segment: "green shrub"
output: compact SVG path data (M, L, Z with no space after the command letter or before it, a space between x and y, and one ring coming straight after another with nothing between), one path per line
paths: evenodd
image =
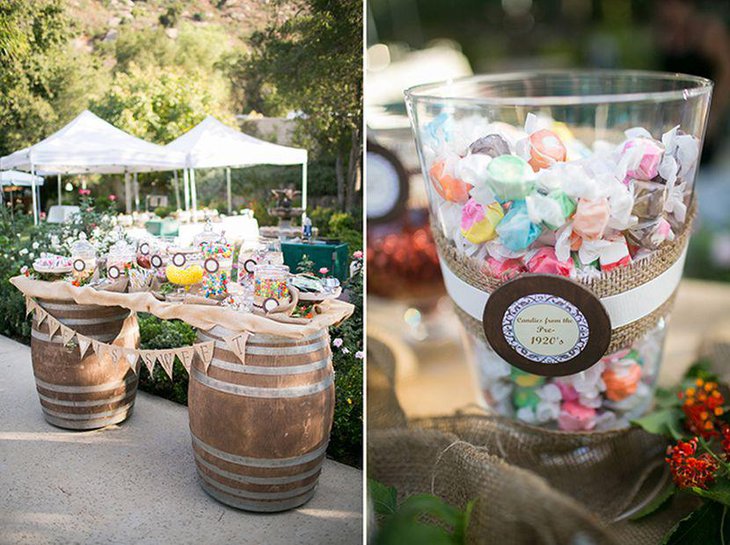
M162 207L162 206L154 209L153 213L160 218L163 219L167 217L171 214L172 211L170 207Z
M162 320L154 316L146 314L140 314L138 318L140 333L140 348L145 349L166 349L193 345L196 339L196 334L194 329L186 323L178 320ZM177 357L173 367L173 381L168 377L159 365L156 365L151 376L144 365L141 366L139 378L139 388L148 392L182 404L187 404L188 374Z

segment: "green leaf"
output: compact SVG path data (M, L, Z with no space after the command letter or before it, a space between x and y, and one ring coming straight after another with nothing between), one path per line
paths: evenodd
M662 545L720 545L724 543L730 544L730 524L726 524L727 507L715 502L710 501L677 523L665 536Z
M386 522L376 535L374 541L375 545L457 545L453 538L444 529L434 526L415 522L410 519L405 519L395 516Z
M391 515L397 511L397 490L393 487L389 487L373 479L368 479L368 488L374 507L376 513L383 515Z
M455 527L453 533L453 537L455 542L465 544L466 542L466 534L467 530L476 501L477 500L470 500L467 504L460 522L460 524Z
M694 487L690 490L695 494L722 504L726 506L730 506L730 481L724 478L715 482L707 489L703 489Z
M678 396L679 388L667 389L661 388L657 388L655 395L655 402L657 407L663 409L674 407L681 407L682 403Z
M632 421L633 424L642 428L649 433L666 436L676 440L683 438L681 422L683 414L678 408L668 408L654 411L641 418Z
M653 513L663 506L677 491L677 487L671 482L670 485L666 487L645 506L639 511L632 516L631 516L629 520L635 521L640 519Z
M426 494L422 494L409 497L399 506L398 515L404 517L409 517L414 519L422 515L429 515L442 521L453 528L457 527L461 522L463 515L462 511L450 505L438 497Z

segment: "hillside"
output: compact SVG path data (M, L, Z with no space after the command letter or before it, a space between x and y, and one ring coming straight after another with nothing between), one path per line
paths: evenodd
M177 38L177 29L181 24L188 23L199 27L216 26L222 27L230 37L231 44L245 48L245 41L254 31L263 29L270 22L284 19L293 13L295 8L291 4L278 2L273 0L72 0L66 0L67 10L74 21L75 29L78 33L75 43L78 48L92 50L100 43L114 41L122 27L138 30L160 27L166 28L167 35L172 39Z

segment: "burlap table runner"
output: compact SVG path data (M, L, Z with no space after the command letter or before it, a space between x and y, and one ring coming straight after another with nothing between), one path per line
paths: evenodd
M118 306L138 312L146 312L165 320L180 319L193 326L206 331L216 326L221 326L233 332L245 332L279 336L296 339L313 335L348 318L354 311L354 305L337 300L326 301L321 305L322 313L316 315L305 324L294 324L284 323L249 313L241 313L224 307L159 301L150 292L130 293L121 293L99 290L87 286L77 287L65 281L47 282L33 279L23 276L17 276L10 279L11 283L27 297L51 300L74 301L79 304L110 306Z
M668 480L663 461L666 440L635 429L597 433L565 433L532 427L495 415L465 413L447 417L406 420L393 389L392 357L379 341L368 339L368 476L398 489L400 499L416 493L433 493L460 507L473 498L476 502L468 532L468 543L527 545L583 543L648 545L658 543L669 529L696 506L696 501L688 497L675 498L667 508L639 522L628 521L628 517L655 496Z

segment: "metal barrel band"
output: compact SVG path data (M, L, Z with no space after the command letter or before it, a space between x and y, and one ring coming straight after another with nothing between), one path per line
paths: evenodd
M134 384L135 388L138 380L136 375L130 374L125 380L112 382L90 386L73 386L53 384L44 381L36 377L36 385L46 390L55 392L75 394L88 393L96 393L120 388L130 386Z
M43 401L56 405L61 406L82 408L83 407L92 407L105 405L115 403L132 397L136 395L136 389L119 395L97 400L89 400L85 401L77 400L69 400L53 398L42 394L41 392L38 392L39 398Z
M296 386L284 388L280 388L274 387L270 388L246 386L233 384L210 377L205 374L200 372L197 368L191 368L191 374L193 378L206 387L225 393L246 397L263 398L269 399L274 398L293 398L311 396L327 389L334 383L334 377L330 375L320 382L303 386Z
M299 497L290 499L285 501L272 502L260 501L247 501L232 495L226 494L209 484L201 478L201 484L204 491L216 500L232 507L244 510L258 512L277 512L289 510L300 506L308 502L314 495L315 489Z
M300 496L305 494L314 488L317 484L316 479L314 482L302 487L276 492L255 492L228 486L220 482L199 470L198 475L209 484L228 494L241 498L253 500L284 500Z
M283 458L267 459L252 457L240 456L230 453L222 451L204 442L195 435L191 433L193 444L208 454L234 464L259 468L274 468L291 467L305 464L313 461L325 454L328 446L327 442L313 450L300 456Z
M261 477L244 475L224 470L207 461L196 452L194 452L196 463L197 463L211 472L223 478L242 483L257 485L272 485L289 484L301 481L316 475L320 472L322 468L323 460L312 469L298 474L283 476Z
M310 364L300 365L269 367L229 362L214 357L211 361L211 367L243 374L274 376L284 376L308 373L326 368L330 361L329 357Z

